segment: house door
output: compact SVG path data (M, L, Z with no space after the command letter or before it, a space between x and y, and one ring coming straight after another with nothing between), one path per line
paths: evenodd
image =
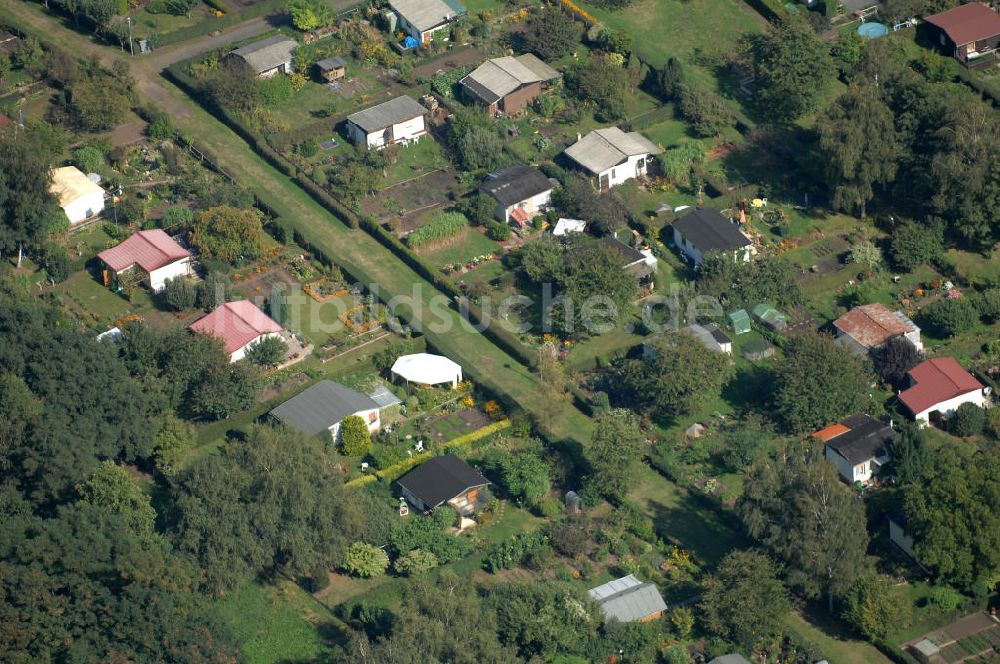
M603 191L610 188L609 176L606 174L601 174L599 180L599 190Z

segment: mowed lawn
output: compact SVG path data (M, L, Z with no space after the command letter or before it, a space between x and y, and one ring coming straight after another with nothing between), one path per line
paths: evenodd
M710 54L713 50L729 50L743 34L763 31L761 21L752 10L739 4L739 0L635 0L628 8L620 11L609 11L584 0L578 4L609 28L626 32L632 38L634 49L649 59L652 66L661 67L671 56L691 64L696 48Z
M250 582L220 599L213 608L214 612L235 634L241 644L247 662L251 664L268 664L293 661L312 661L328 650L332 639L341 635L340 624L329 610L292 582L283 579L273 584L262 585L256 582Z
M417 252L430 263L439 267L446 265L464 263L476 257L500 251L500 245L478 229L469 228L456 237L449 240L440 247L425 251L421 250Z

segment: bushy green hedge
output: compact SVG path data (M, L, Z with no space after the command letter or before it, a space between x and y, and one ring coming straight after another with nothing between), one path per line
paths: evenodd
M504 569L509 569L519 566L525 559L529 555L536 552L548 544L548 537L540 532L514 533L509 539L498 543L487 550L483 563L487 572L495 573Z
M440 213L427 224L412 232L406 239L407 243L410 247L415 248L442 241L458 234L469 227L468 219L459 212Z

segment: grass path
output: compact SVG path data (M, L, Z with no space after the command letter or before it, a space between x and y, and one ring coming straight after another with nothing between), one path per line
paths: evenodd
M786 626L792 629L809 642L817 646L831 664L891 664L891 660L869 643L837 633L833 627L815 619L808 621L797 611L789 614L785 622Z

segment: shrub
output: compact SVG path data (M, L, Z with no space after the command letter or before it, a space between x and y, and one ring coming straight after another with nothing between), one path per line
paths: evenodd
M685 84L680 87L679 94L679 111L690 124L696 134L703 137L709 137L717 135L734 124L735 120L732 112L719 96L709 90L689 84Z
M99 171L105 164L105 157L103 152L98 148L91 146L85 146L78 149L73 152L73 161L81 171L86 173Z
M488 236L492 239L499 242L509 240L511 236L511 229L509 223L493 222L488 227Z
M923 316L930 328L940 337L951 337L971 329L977 321L979 314L975 303L971 298L961 297L952 299L943 299L928 305L923 311Z
M438 507L431 515L424 517L415 516L406 520L394 527L390 536L391 545L395 555L400 556L418 548L432 553L440 564L447 564L462 558L471 551L473 544L469 538L455 536L445 532L445 528L453 527L458 514L452 507Z
M388 567L389 559L385 552L375 546L360 541L352 544L348 549L344 567L348 573L364 578L372 578L382 576Z
M438 566L438 561L436 557L433 553L420 549L415 549L398 558L394 564L394 568L397 573L407 576L415 576L423 574Z
M981 317L988 323L992 324L1000 320L1000 288L991 288L983 292L976 300L977 308Z
M174 278L166 280L163 295L163 300L167 306L177 311L184 311L194 307L197 297L196 288L187 278L180 276Z
M459 234L468 227L468 221L464 215L458 212L441 213L427 224L412 232L406 239L407 243L412 249L429 244L439 242Z
M406 449L403 445L385 444L383 445L374 445L372 449L369 453L369 458L377 469L384 470L406 459L407 458Z
M276 106L288 100L293 93L290 77L286 75L279 75L265 79L260 82L260 89L263 101L266 106Z
M176 206L166 209L161 218L160 226L164 228L171 228L178 226L189 227L194 221L194 212L189 208L182 206Z
M946 613L956 610L962 601L962 597L960 593L948 586L936 586L931 591L927 597L929 604L941 612Z
M527 556L547 545L548 539L544 534L537 532L531 532L515 533L508 539L498 543L488 550L484 559L484 568L491 573L495 573L503 569L511 569L521 564Z
M934 261L940 257L943 251L943 224L937 223L929 223L923 224L913 221L906 221L895 227L892 231L889 242L889 254L894 264L902 270L911 271L920 265Z
M156 140L166 140L172 138L174 133L174 129L170 116L165 114L159 114L148 127L147 131L150 137Z
M69 277L71 270L71 263L70 258L67 252L63 247L56 245L51 245L45 248L43 259L45 270L48 277L52 282L56 283L64 281Z
M327 588L330 584L329 573L325 566L321 564L317 564L310 572L306 580L307 587L310 592L315 593Z
M271 336L263 339L253 344L247 348L246 354L246 358L254 364L267 367L279 365L285 357L288 351L288 345L282 337Z
M346 456L362 456L370 452L372 445L371 437L367 425L362 417L356 415L352 415L345 418L341 423L339 430L342 449Z
M310 137L305 139L297 146L297 150L300 155L306 158L311 158L319 151L319 144L315 138Z
M971 403L963 403L957 409L950 423L951 432L957 436L964 437L982 434L986 421L986 415L983 409L976 405Z

